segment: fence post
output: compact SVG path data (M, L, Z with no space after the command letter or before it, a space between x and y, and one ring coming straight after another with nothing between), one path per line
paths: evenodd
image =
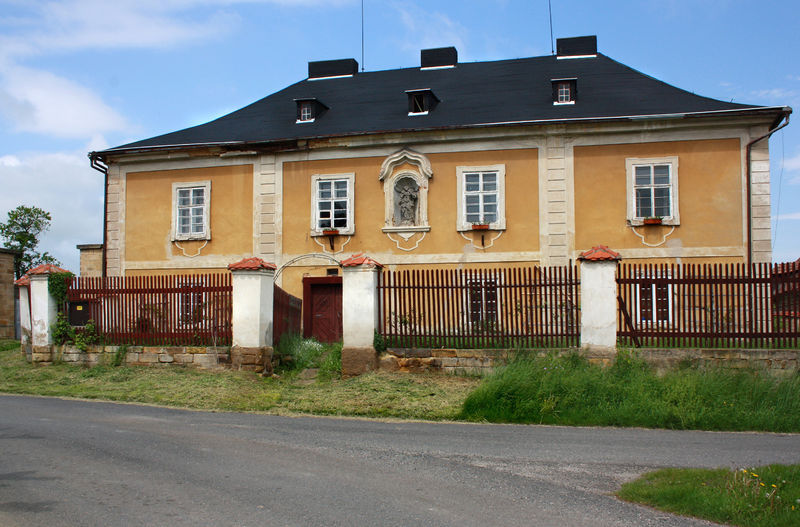
M604 246L600 245L580 254L581 339L581 348L611 351L616 349L617 333L617 291L615 274L620 255Z
M30 363L31 357L32 332L31 317L30 290L30 280L26 275L14 282L18 289L19 295L19 304L20 336L21 348L26 354L27 359Z
M234 369L268 373L272 372L274 279L276 266L253 256L227 266L232 274L232 335L231 364Z
M342 370L344 376L358 375L377 368L377 355L374 345L374 335L379 323L379 295L377 287L381 264L362 253L350 257L342 262L343 274L342 282L343 326Z
M53 341L51 327L56 323L58 308L56 301L49 292L48 283L49 275L55 273L66 273L67 271L51 264L43 264L28 271L26 275L30 282L30 301L31 350L30 359L32 363L52 363L53 357Z

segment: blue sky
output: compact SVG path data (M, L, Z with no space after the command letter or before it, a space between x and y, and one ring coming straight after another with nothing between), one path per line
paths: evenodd
M79 270L76 244L102 241L102 175L90 168L85 153L206 122L306 77L308 61L353 57L361 61L361 0L0 0L0 222L18 204L36 205L53 213L53 226L41 244L71 270ZM600 52L664 81L705 96L754 104L800 106L800 9L794 1L749 2L733 0L648 0L611 2L552 0L554 37L597 35ZM421 48L455 45L463 62L545 55L551 51L547 0L423 1L365 0L365 65L367 71L417 66ZM800 258L800 116L792 116L794 122L771 138L773 225L778 224L773 259L783 262Z

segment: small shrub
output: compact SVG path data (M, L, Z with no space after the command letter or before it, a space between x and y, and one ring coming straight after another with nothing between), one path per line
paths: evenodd
M386 351L387 347L386 341L382 335L376 330L374 333L373 346L377 353L382 353Z
M327 353L325 353L319 367L318 380L325 381L341 377L341 361L342 343L337 343L327 346Z
M294 371L300 371L307 368L316 366L325 349L324 345L313 339L305 339L301 336L296 334L283 334L275 351L280 360L280 366L285 372Z
M128 347L128 346L124 344L119 346L118 346L116 351L113 357L111 362L111 366L115 367L119 367L125 363Z
M54 344L59 345L68 344L74 342L75 336L74 330L68 321L66 314L58 311L56 323L51 328L51 332Z

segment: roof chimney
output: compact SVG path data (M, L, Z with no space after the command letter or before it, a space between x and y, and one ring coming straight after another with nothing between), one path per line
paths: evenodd
M313 61L308 63L308 79L315 79L330 78L339 77L352 76L356 74L358 70L358 62L354 59L350 58L346 59L319 61Z
M442 47L444 48L425 49L420 51L421 63L421 69L427 69L454 67L458 63L457 51L455 47Z
M557 58L578 58L593 57L597 55L597 37L594 35L569 38L563 38L557 39Z

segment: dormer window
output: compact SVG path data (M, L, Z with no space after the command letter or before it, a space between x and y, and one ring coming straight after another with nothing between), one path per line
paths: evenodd
M577 80L573 78L571 79L552 79L552 83L553 105L566 105L575 104L576 100L576 94Z
M297 105L296 119L296 123L311 123L325 111L327 107L314 98L310 98L306 99L296 99L295 101Z
M418 90L410 90L406 91L408 98L408 115L410 116L427 115L436 105L439 101L430 89L422 89Z

